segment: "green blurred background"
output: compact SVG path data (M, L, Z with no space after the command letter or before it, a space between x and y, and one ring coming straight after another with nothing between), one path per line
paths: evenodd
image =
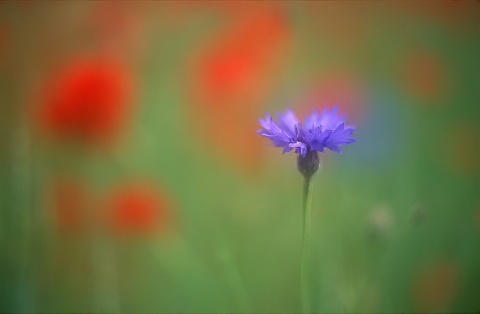
M346 147L343 155L325 153L322 170L314 177L312 263L313 309L317 312L468 312L480 311L480 200L478 196L480 168L480 1L203 2L168 1L162 2L0 2L0 312L300 312L299 281L302 177L297 173L294 153L284 155L256 133L258 117L291 107L301 116L316 108L337 104L349 123L356 125L356 144Z

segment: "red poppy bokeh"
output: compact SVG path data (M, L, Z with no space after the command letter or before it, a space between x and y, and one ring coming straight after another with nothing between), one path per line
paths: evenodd
M148 8L152 6L148 2L144 3L124 1L97 1L91 7L91 11L86 21L85 27L92 31L92 40L98 49L109 55L132 60L137 60L144 59L148 45L147 34L149 19L145 17L152 11Z
M12 46L11 37L11 31L10 27L6 24L4 23L0 23L0 68L6 65L7 61L12 49L11 44Z
M450 30L461 30L469 26L470 21L474 21L477 17L478 4L473 1L445 1L439 2L435 5L432 5L427 2L419 1L396 1L389 3L384 7L387 14L391 14L392 10L398 16L404 16L404 19L416 19L433 23L438 23L440 26L445 27Z
M450 262L441 261L424 268L414 282L414 303L418 312L438 312L447 310L457 291L459 283L460 274L456 265Z
M270 7L257 11L257 14L239 15L226 27L225 31L220 34L200 52L194 62L192 98L192 103L196 112L203 118L193 120L200 125L195 125L196 133L199 130L216 151L241 169L253 173L258 169L262 144L255 132L258 127L256 121L262 111L261 107L272 90L273 79L278 71L279 62L284 56L289 38L289 30L286 18L279 8Z
M472 145L472 143L480 143L480 131L478 127L462 121L461 123L457 122L450 128L444 131L445 135L440 139L437 140L436 145L437 150L441 153L443 163L446 167L445 168L457 175L461 175L467 177L477 177L480 173L480 166L478 162L480 159L480 149L478 145ZM445 152L444 148L446 143L452 148L446 152Z
M88 197L86 189L78 182L70 179L58 179L50 185L49 194L49 199L53 217L54 224L60 231L68 233L75 233L84 229L86 225L86 212L88 205Z
M437 104L448 97L449 91L452 87L451 77L446 68L446 63L436 53L424 50L414 50L406 56L404 61L401 65L400 77L401 83L409 95L414 97L420 103Z
M339 106L341 114L347 114L352 124L355 124L364 117L363 116L367 102L367 93L363 86L360 76L354 73L332 71L328 71L321 76L314 84L311 92L307 93L304 99L299 102L306 105L303 107L305 111L300 113L305 114L312 112L315 109L320 111L327 107Z
M36 117L43 132L57 139L68 140L76 140L89 143L107 143L115 139L121 132L125 124L131 106L133 87L133 79L126 66L121 63L102 58L85 58L81 57L70 62L49 78L41 96Z
M120 235L149 235L159 233L163 233L171 223L172 217L172 207L170 199L162 189L153 185L145 183L132 183L117 187L113 192L107 204L107 221L115 234Z
M305 21L308 26L314 28L318 41L330 46L337 47L339 53L347 53L354 57L363 46L367 38L368 32L367 13L368 3L361 1L357 2L337 1L306 1L304 10L306 10Z

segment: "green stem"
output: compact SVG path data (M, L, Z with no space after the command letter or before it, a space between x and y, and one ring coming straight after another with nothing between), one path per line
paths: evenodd
M220 257L222 261L227 281L233 294L238 312L243 313L249 313L250 309L249 298L243 281L238 269L231 252L227 245L223 245L220 249Z
M217 240L217 254L222 267L227 284L230 290L235 304L236 312L241 313L251 313L249 295L244 281L239 270L234 254L234 247L231 242L225 229L218 219L212 219L212 227L215 231Z
M301 261L301 308L303 313L311 313L311 300L309 280L310 274L310 244L311 222L311 214L312 194L313 184L311 181L311 177L305 176L304 182L303 193L303 233L302 238Z

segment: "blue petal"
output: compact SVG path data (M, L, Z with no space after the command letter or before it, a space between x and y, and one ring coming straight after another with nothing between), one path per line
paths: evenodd
M329 130L333 130L344 121L344 116L338 116L338 112L339 110L338 106L334 106L330 112L328 109L323 110L319 118L319 122L323 127L324 129Z
M296 134L295 129L298 124L299 126L299 122L292 110L288 109L287 109L285 113L285 114L278 113L277 115L278 119L279 120L278 125L288 136L292 137L296 137Z
M315 110L311 115L306 117L304 121L303 128L306 130L312 129L316 127L320 126L319 113Z
M289 146L296 149L295 151L298 155L299 152L302 156L303 157L305 157L307 152L307 145L305 143L301 142L294 142L296 143L291 143Z
M341 124L337 126L333 132L330 135L326 141L326 147L331 150L340 154L341 154L341 149L340 151L339 146L343 146L357 141L349 136L353 133L353 128L349 128L345 129L344 127L344 123L341 123Z

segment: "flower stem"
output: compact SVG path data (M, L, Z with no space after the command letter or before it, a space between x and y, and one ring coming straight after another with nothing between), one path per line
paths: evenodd
M303 313L311 313L311 300L309 280L310 274L310 250L311 216L312 194L313 184L311 181L311 176L304 176L303 197L303 233L302 237L301 260L301 265L300 269L301 275L301 308Z
M220 257L223 264L225 275L231 290L235 299L236 308L239 313L247 313L251 312L250 307L248 294L244 283L237 266L234 260L231 252L228 247L225 246L220 249Z

